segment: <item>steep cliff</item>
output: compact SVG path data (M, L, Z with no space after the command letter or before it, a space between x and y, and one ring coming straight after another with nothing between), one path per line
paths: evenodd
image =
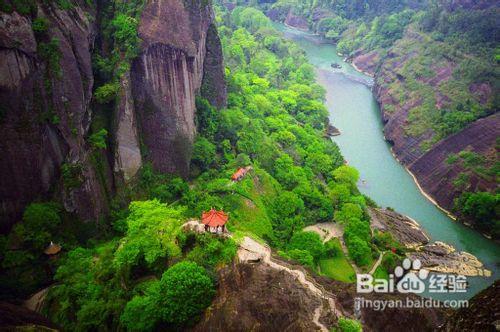
M91 54L96 32L94 24L86 14L92 11L83 0L70 9L62 10L54 3L37 3L34 10L36 14L22 16L15 11L10 13L0 13L0 101L2 107L0 126L0 148L2 155L0 162L0 199L1 203L0 226L3 232L17 221L24 206L32 200L56 197L62 200L67 210L77 213L82 220L95 219L107 209L103 195L103 190L89 161L89 149L85 141L91 117L90 103L92 98L93 80ZM45 22L46 28L35 33L31 27L35 16Z
M146 159L152 162L154 168L162 172L175 172L187 177L189 169L190 153L195 134L195 94L200 92L204 76L208 82L218 81L220 86L224 86L221 48L215 28L212 24L213 14L211 7L201 1L178 1L154 1L148 2L142 13L139 35L143 42L141 54L133 63L131 73L132 87L141 136L146 149ZM207 87L203 90L209 94L209 99L219 107L225 104L225 88L213 92ZM208 53L209 57L205 68L205 57Z
M449 332L454 331L498 331L500 327L500 302L498 294L500 293L500 281L497 280L494 284L473 297L469 302L469 306L466 308L462 308L454 312L448 318L445 323L440 327L440 331L445 331Z
M422 188L436 199L439 204L447 209L453 209L453 199L458 197L462 191L489 191L494 192L497 186L496 182L489 175L468 171L463 161L448 162L450 154L458 154L463 151L473 151L482 156L487 156L493 163L497 158L497 153L496 149L497 139L500 135L500 114L497 113L486 118L476 121L462 131L441 141L429 151L424 154L410 166L410 170L417 177ZM468 181L464 184L465 188L458 187L452 183L462 174L467 174Z
M93 102L94 80L92 58L96 39L106 48L106 31L100 25L100 15L92 5L84 1L72 1L68 6L44 1L33 1L29 10L3 6L0 15L0 148L2 155L0 162L0 230L5 233L20 217L25 206L34 200L58 200L63 202L67 211L74 212L82 221L95 220L107 212L109 199L115 190L113 183L130 181L145 161L151 162L155 169L162 172L171 172L187 176L191 146L195 136L195 94L201 94L219 108L225 105L226 98L221 46L213 20L213 14L210 2L193 0L158 0L145 3L138 25L138 36L142 40L138 56L131 61L131 69L117 77L119 89L116 101L111 101L114 112L96 107ZM108 130L112 143L102 150L89 142L90 127L98 112L112 118ZM96 153L102 159L96 164Z

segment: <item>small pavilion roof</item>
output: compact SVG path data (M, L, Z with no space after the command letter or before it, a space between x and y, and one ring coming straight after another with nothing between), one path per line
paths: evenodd
M54 255L60 252L61 250L61 246L57 244L56 244L51 241L51 242L48 247L44 250L44 253L48 255Z
M231 178L234 180L235 180L243 176L248 172L249 168L248 167L244 167L242 168L238 168L236 172L233 174Z
M218 211L212 208L210 211L202 213L202 222L204 225L208 225L210 227L214 227L221 226L225 225L229 217L223 210Z

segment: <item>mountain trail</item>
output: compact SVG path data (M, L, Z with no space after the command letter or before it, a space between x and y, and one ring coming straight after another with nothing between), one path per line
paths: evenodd
M294 276L303 286L320 299L320 305L314 310L313 321L321 331L329 331L327 327L319 321L324 309L323 304L324 300L327 300L330 311L337 317L343 316L337 305L334 296L325 292L321 287L309 279L304 271L287 266L284 262L281 262L272 258L271 249L267 246L256 241L249 237L244 237L241 243L238 252L238 257L241 262L251 263L260 261L274 269L281 271L285 271Z

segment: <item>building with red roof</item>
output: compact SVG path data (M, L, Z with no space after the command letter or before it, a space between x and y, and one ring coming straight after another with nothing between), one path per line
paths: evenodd
M217 232L219 228L220 227L222 231L225 231L225 225L227 222L229 217L225 212L221 210L219 211L212 208L212 209L207 212L203 212L202 215L201 221L205 226L205 230L208 231L208 230Z
M252 168L251 166L247 166L247 167L238 168L236 172L232 175L231 180L236 182L241 180Z

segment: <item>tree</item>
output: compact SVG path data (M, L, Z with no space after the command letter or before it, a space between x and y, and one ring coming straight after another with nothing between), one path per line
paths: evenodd
M211 166L215 159L216 155L216 148L214 144L204 137L198 136L194 144L193 149L192 162L196 165L202 170L207 170Z
M319 260L324 255L325 251L324 246L320 237L317 233L313 232L307 232L301 231L295 233L292 237L288 245L288 249L289 251L294 249L305 250L311 254L315 261Z
M157 200L151 200L147 201L136 201L131 203L129 207L130 213L126 220L127 226L127 232L125 237L121 239L121 244L115 253L114 264L118 269L126 269L135 266L144 261L148 266L152 267L163 258L172 258L180 255L180 249L177 244L176 238L179 231L181 211L173 208L169 208Z
M294 260L303 265L314 269L314 259L310 252L306 250L294 249L290 250L285 254L287 255L289 259Z
M201 314L205 308L209 306L215 293L214 284L204 269L195 263L185 261L176 264L171 267L163 274L159 284L159 290L158 307L161 312L163 321L178 325L182 325L192 320Z
M61 223L61 219L59 215L60 211L60 207L53 203L31 203L25 210L23 214L23 222L15 225L14 229L14 233L25 242L28 248L40 252L49 244Z
M370 227L369 222L363 221L357 218L350 218L345 227L344 233L346 237L355 236L367 242L369 242L371 237L371 231Z
M142 296L136 295L127 304L120 318L121 323L130 331L152 331L161 317L161 312L157 306L158 289L159 283L157 282L150 286L147 294Z
M302 199L298 195L293 192L287 191L283 191L275 200L273 204L273 210L277 218L285 218L294 216L300 214L304 209L304 203Z
M333 176L335 180L341 183L345 183L355 185L357 182L359 178L359 172L354 168L350 166L344 165L339 167L333 171Z
M358 204L350 203L346 203L342 205L340 210L335 212L335 220L338 222L343 223L347 223L350 219L354 218L361 219L363 215L363 212L361 208Z
M220 121L220 113L205 99L200 97L196 97L196 118L197 130L199 134L213 141L216 133L217 133Z
M371 250L367 242L361 239L357 235L353 235L348 237L345 237L348 250L350 256L358 266L365 266L370 262L371 258Z

